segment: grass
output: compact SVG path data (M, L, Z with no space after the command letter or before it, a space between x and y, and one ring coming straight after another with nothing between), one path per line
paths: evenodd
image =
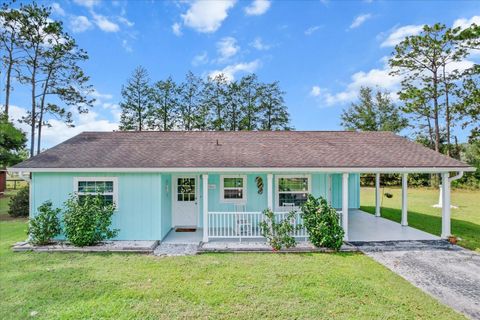
M479 206L480 190L464 190L458 189L452 191L452 205L458 206L458 209L452 209L452 215L451 226L453 234L461 238L460 245L466 248L480 252L480 211ZM408 191L408 221L410 226L433 234L440 235L441 231L441 209L431 207L438 202L439 191L434 189L416 188L410 188ZM401 189L385 187L381 192L388 192L394 195L391 199L382 196L382 208L381 212L382 216L391 220L401 222ZM375 188L361 188L361 209L371 213L375 212Z
M305 319L465 319L461 315L441 304L403 279L364 255L351 253L327 254L208 254L196 256L161 258L143 255L126 254L36 253L13 253L10 248L12 243L25 239L26 220L0 221L0 319L24 319L28 318L47 319L164 319L181 318L248 319L252 318Z
M0 221L5 220L10 220L11 218L8 214L8 210L10 198L18 192L18 190L7 190L4 195L0 195Z

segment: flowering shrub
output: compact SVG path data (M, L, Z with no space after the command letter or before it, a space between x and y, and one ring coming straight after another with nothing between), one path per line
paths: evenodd
M53 209L51 201L45 201L38 209L38 214L34 218L30 219L28 228L29 238L29 242L36 245L41 245L48 244L51 240L51 239L60 234L61 230L60 221L58 217L61 211L59 208Z
M270 246L276 251L280 250L284 247L288 248L296 246L296 242L295 238L291 235L296 229L291 222L295 217L295 212L293 211L288 214L285 218L277 222L275 218L275 214L269 209L263 211L265 218L260 224L259 223L260 227L262 236L266 238ZM298 228L302 226L297 226Z
M103 197L98 195L88 195L82 196L81 201L73 194L65 203L65 210L63 219L66 238L73 244L80 247L93 245L104 240L113 238L117 235L119 230L110 228L112 216L116 210L114 204L105 203Z
M317 247L325 247L337 250L340 248L343 242L344 232L343 228L341 227L338 215L335 209L331 206L328 203L323 197L317 198L309 194L307 200L301 207L302 212L301 214L304 225L309 235L309 239L312 244Z

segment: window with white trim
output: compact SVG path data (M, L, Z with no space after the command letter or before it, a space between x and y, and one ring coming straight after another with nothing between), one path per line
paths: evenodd
M117 204L118 185L116 177L78 177L74 179L74 188L75 192L80 202L88 195L97 195L101 196L105 204Z
M221 200L224 202L240 202L242 203L246 201L246 176L221 176Z
M277 178L276 184L277 198L277 207L282 208L287 207L298 208L305 202L310 191L310 185L308 176L281 176Z

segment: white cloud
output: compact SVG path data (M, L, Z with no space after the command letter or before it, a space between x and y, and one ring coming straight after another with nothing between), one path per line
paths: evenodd
M49 122L51 127L44 126L42 129L42 148L50 148L84 131L112 131L118 129L119 115L120 110L118 105L110 104L105 104L104 109L110 110L114 118L114 121L103 119L99 119L99 113L92 111L81 114L75 111L73 113L75 127L71 128L66 125L61 121L56 119L50 119ZM27 114L27 110L21 107L11 105L11 119L16 121ZM17 124L17 126L27 133L30 131L30 127L24 123ZM28 133L27 137L31 136Z
M304 31L305 35L309 36L310 35L314 33L320 29L322 27L317 25L318 26L314 26L310 27Z
M89 8L93 8L95 6L100 3L100 0L74 0L75 3L82 6Z
M194 57L192 61L192 65L194 66L198 66L203 65L207 63L208 63L208 55L206 51L204 51L204 52L195 56Z
M215 70L209 73L209 77L213 78L218 75L223 74L227 80L229 82L234 80L235 79L235 75L240 72L248 73L252 73L256 71L260 65L260 64L259 60L255 60L247 63L241 63L230 65L221 70Z
M265 13L270 7L272 3L268 0L253 0L251 4L244 9L246 14L249 15L261 15Z
M258 37L254 39L254 40L250 45L256 49L262 51L268 50L272 47L269 45L264 43L262 39L259 37Z
M135 24L127 19L127 18L120 16L117 18L119 22L129 27L133 27L134 25Z
M478 26L480 26L480 16L474 16L469 19L463 18L462 18L455 20L453 26L455 28L460 27L461 29L465 29L471 26L473 23L477 25Z
M172 32L177 36L181 36L182 34L181 29L181 25L178 23L174 23L172 26Z
M356 28L360 26L366 21L372 17L372 15L370 14L363 14L356 17L351 24L349 28L352 29Z
M122 46L125 50L127 52L132 52L133 50L131 46L128 41L129 40L123 39L122 42Z
M235 38L231 37L225 37L218 41L216 45L217 47L217 51L220 56L219 58L219 62L224 62L235 55L236 55L240 48L237 44L237 40Z
M354 73L351 77L351 81L343 91L333 93L328 89L317 86L313 86L310 92L310 95L318 98L323 103L328 106L351 102L357 99L359 90L362 86L377 87L391 92L391 97L394 101L398 99L396 92L400 85L401 80L401 76L393 76L389 74L391 70L388 65L387 59L382 59L385 63L382 69L372 69L366 72L362 71Z
M199 32L206 33L211 33L216 31L221 25L228 15L228 10L235 6L236 0L222 0L218 1L214 0L195 0L191 5L187 12L181 15L184 25L192 28Z
M120 28L117 24L111 21L106 17L102 15L97 14L93 12L92 11L92 15L94 19L95 24L103 31L108 32L117 32L121 29Z
M112 94L104 93L100 93L97 89L93 89L93 91L88 95L96 99L96 105L103 103L103 100L109 100L113 99L113 95Z
M321 95L322 91L320 87L318 86L314 86L311 88L310 95L316 97L317 97Z
M381 47L392 47L396 45L402 41L402 40L408 36L416 35L420 33L423 29L423 25L407 25L396 29L392 31L388 37L382 42Z
M54 2L51 6L52 12L56 14L61 16L65 16L65 12L63 8L61 7L59 3Z
M76 16L71 18L70 19L70 28L71 28L73 32L78 33L83 32L91 28L92 24L87 17L83 16Z

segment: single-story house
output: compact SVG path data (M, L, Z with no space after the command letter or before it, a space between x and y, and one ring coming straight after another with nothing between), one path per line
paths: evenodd
M79 196L100 191L106 201L114 202L118 208L113 220L114 227L120 229L117 240L162 240L173 230L196 229L201 231L204 242L219 238L239 239L261 237L258 226L264 209L269 208L282 215L300 207L309 193L326 198L330 204L338 210L345 233L345 240L349 239L349 211L360 208L360 173L376 173L376 214L380 216L380 173L398 173L403 175L402 226L408 226L407 203L407 174L412 173L441 173L443 181L442 237L450 236L450 183L464 172L474 170L467 164L440 154L421 145L389 132L297 131L250 131L230 132L204 131L200 132L85 132L8 169L17 172L30 181L30 216L34 216L38 207L46 200L51 200L56 207L62 207L64 201L72 194ZM305 236L304 231L299 231L298 236Z

